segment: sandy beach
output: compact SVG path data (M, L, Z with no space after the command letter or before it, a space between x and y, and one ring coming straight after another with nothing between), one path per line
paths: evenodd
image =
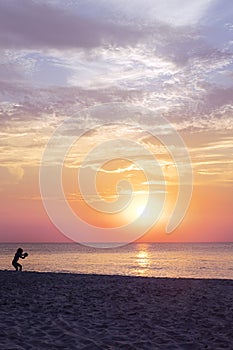
M81 349L85 350L106 349L174 349L233 349L233 280L215 280L152 278L116 276L88 275L26 272L0 271L0 330L0 349Z

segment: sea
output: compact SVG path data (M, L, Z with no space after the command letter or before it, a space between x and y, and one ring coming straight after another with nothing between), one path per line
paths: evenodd
M23 271L56 272L82 274L121 275L155 277L186 278L225 279L233 279L233 243L134 243L116 248L101 248L101 244L95 248L74 243L0 243L1 252L0 257L0 270L13 270L11 263L14 254L18 247L22 247L29 254L27 258L21 261L23 266Z

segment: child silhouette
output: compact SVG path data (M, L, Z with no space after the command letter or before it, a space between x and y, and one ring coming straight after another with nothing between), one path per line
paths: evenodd
M22 271L22 265L18 263L19 258L24 259L28 256L28 253L23 253L23 249L22 248L18 248L15 254L14 258L12 262L12 265L15 267L16 271Z

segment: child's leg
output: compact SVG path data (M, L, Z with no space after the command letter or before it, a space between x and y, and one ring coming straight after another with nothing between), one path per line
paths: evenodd
M12 262L12 264L16 271L18 271L18 263L16 262Z
M12 264L17 272L19 270L22 271L22 265L16 262L12 263Z

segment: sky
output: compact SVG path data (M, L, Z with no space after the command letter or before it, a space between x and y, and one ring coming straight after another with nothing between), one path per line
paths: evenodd
M76 241L90 240L92 229L101 228L93 237L94 241L102 241L109 237L114 241L121 237L121 229L127 241L180 242L227 242L233 240L233 167L232 148L233 130L233 6L231 0L166 0L162 1L148 0L45 0L0 0L0 242L69 242L74 236L65 230L78 231ZM183 220L168 234L167 227L180 193L180 202L187 202L187 211L183 210ZM60 152L64 145L68 145L62 161L62 181L64 198L53 191ZM81 227L71 220L61 204L64 199L71 212L82 219ZM40 176L42 164L42 177L48 180L50 194L41 193ZM50 148L50 158L43 163L43 156L53 134L56 140ZM173 133L184 141L183 148L169 137ZM48 213L53 202L57 223ZM148 196L152 198L150 210L145 211ZM83 191L78 181L78 173L83 176ZM191 181L193 186L190 204L188 200ZM168 121L166 126L160 127L160 119ZM185 157L185 151L190 156L190 165ZM129 221L133 224L124 231L124 227ZM188 170L189 164L192 169L192 178ZM119 211L119 204L125 210ZM93 178L96 184L92 186Z

